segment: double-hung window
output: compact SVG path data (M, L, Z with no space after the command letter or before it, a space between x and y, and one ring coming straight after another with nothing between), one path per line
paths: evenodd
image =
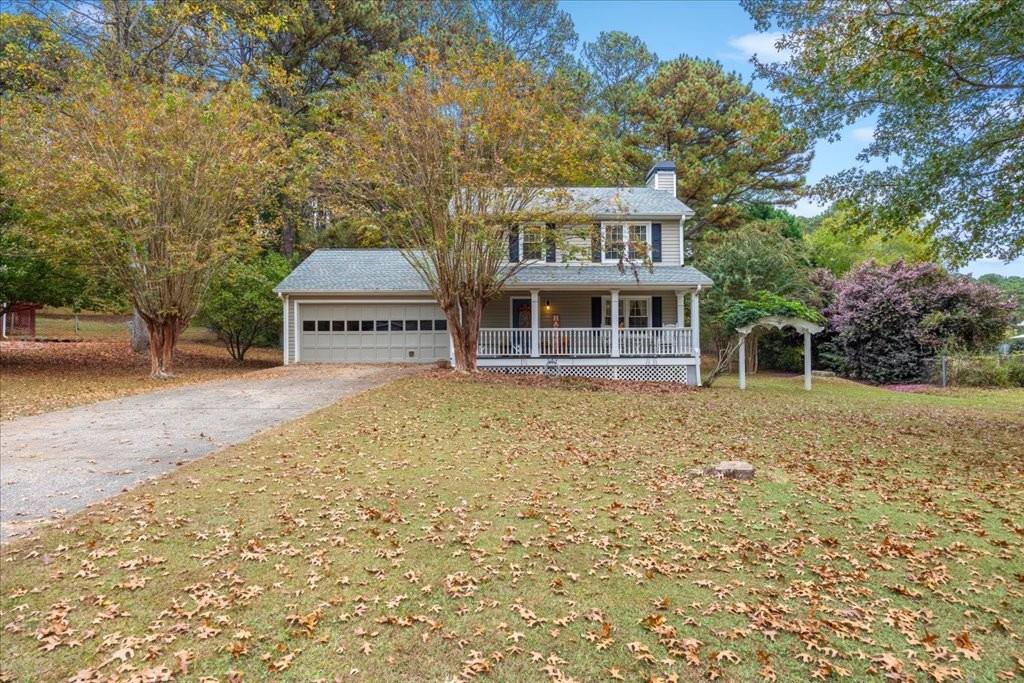
M544 256L543 252L544 248L544 234L542 229L538 227L527 227L521 230L519 240L521 252L520 254L521 260L541 260Z
M650 312L651 308L651 297L626 297L620 297L618 315L617 327L630 329L639 328L647 328L651 326ZM603 326L611 328L611 298L607 296L603 298Z
M602 227L602 257L604 262L618 262L623 255L630 260L642 259L650 255L650 223L604 223Z

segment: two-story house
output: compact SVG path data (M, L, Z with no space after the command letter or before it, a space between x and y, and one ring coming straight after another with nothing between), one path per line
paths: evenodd
M529 231L509 239L509 261L521 264L501 296L487 304L479 340L478 368L518 374L545 374L700 384L699 349L699 295L713 283L707 276L684 263L684 222L694 212L675 197L675 165L663 161L650 169L645 187L596 187L568 189L575 201L584 206L599 238L568 237L548 244ZM314 252L275 288L284 304L284 363L359 363L433 362L451 358L446 319L423 281L397 249L325 249ZM620 269L620 249L646 255L651 267Z

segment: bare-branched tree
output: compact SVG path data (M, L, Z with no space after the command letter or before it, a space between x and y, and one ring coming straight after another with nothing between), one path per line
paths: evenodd
M569 191L544 188L586 176L592 164L602 164L594 127L567 109L550 79L542 78L529 66L483 44L441 54L425 44L360 81L332 106L334 132L324 174L339 205L379 224L391 243L396 244L430 288L447 318L454 345L456 368L475 371L478 332L484 307L528 261L509 261L509 246L523 230L540 232L547 241L564 239L565 232L549 226L581 225L586 207L575 205Z

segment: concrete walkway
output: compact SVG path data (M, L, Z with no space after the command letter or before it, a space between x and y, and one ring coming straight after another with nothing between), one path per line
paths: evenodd
M358 366L299 366L255 372L242 377L163 390L0 422L0 542L26 534L36 522L58 515L69 514L174 468L178 464L245 440L256 433L311 412L345 397L386 383L398 377L418 372L419 368Z

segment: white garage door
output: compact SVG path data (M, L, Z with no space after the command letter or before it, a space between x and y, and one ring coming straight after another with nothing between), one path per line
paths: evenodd
M431 303L417 304L299 304L300 318L300 362L344 362L367 363L407 362L431 362L449 357L449 340L446 321L439 307Z

